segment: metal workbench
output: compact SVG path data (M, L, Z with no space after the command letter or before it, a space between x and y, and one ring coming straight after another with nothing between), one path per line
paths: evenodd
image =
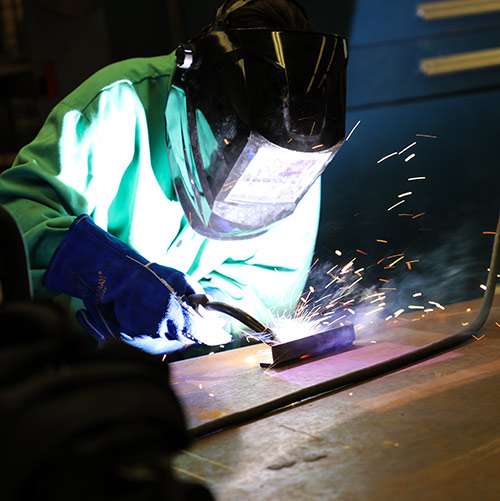
M402 370L303 402L236 428L230 428L199 439L174 459L174 467L179 477L198 480L208 485L217 500L263 499L372 500L500 500L500 312L499 289L485 328L471 342ZM230 413L242 410L323 380L381 361L456 332L473 319L480 305L479 300L448 306L423 317L419 312L360 331L354 348L335 355L320 357L287 367L265 371L258 364L268 357L267 348L261 344L170 364L172 385L184 406L190 428Z

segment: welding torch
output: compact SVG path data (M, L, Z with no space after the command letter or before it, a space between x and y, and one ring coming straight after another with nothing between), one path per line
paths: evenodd
M211 301L207 295L203 294L193 294L186 297L189 303L196 311L200 305L201 306L208 310L216 311L232 317L251 329L253 331L251 335L254 338L271 346L280 343L274 332L248 313L238 308L223 302Z

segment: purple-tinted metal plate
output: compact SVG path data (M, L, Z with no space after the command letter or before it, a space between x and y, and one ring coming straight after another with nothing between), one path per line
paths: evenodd
M271 347L272 357L272 362L261 362L260 365L266 368L271 366L275 367L289 364L298 360L320 355L335 353L341 350L352 346L355 339L355 333L353 325L350 324L329 329L313 335L287 342L274 345Z

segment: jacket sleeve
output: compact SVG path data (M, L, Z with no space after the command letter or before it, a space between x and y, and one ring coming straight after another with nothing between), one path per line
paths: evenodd
M221 299L257 317L262 322L270 326L273 318L292 315L305 286L313 257L319 221L321 184L319 179L303 198L292 215L273 226L269 231L246 244L242 240L242 245L252 246L253 250L248 257L241 259L237 257L228 259L199 283L204 287L221 291ZM242 325L233 322L232 329L233 333L237 332Z
M114 96L109 91L105 96L101 96L98 104L84 113L61 103L53 109L36 138L19 152L13 166L0 176L0 201L14 216L22 229L28 249L32 280L35 297L51 297L55 294L43 287L43 275L54 252L76 216L87 213L95 218L96 200L103 201L102 207L106 207L106 199L112 200L124 171L133 156L134 138L126 138L127 133L134 134L135 126L134 120L124 115L127 111L108 113ZM117 130L123 134L117 139Z

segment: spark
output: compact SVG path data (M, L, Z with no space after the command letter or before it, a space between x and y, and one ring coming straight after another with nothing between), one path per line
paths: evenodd
M346 310L353 315L355 315L355 311L349 308Z
M389 211L401 204L405 202L405 200L403 200L395 204L388 209L386 210Z
M166 360L167 356L165 353L162 358L162 362L164 362Z
M500 328L500 324L497 322L494 323Z
M380 281L388 283L390 281L388 280L379 278L379 282Z
M232 142L228 140L229 139L224 138L224 141L226 145L228 145Z
M421 297L422 295L422 293L421 292L417 292L413 294L412 297Z
M344 315L336 319L332 322L328 325L330 325L337 322L343 318L344 318L348 315Z
M412 195L412 194L411 190L410 192L406 192L398 195L398 198L403 198L403 197Z
M416 134L416 136L421 137L433 138L437 138L437 136L433 135L420 134Z
M314 129L316 125L316 121L314 121L309 135L311 136L313 133Z
M466 326L469 325L469 322L462 322L461 324L462 326Z
M426 213L424 212L418 214L413 216L412 215L412 219L414 219L424 215Z
M347 264L343 267L340 273L343 274L344 274L351 268L353 264L356 259L357 258L354 258Z
M208 393L208 396L212 397L216 396L212 393Z
M404 254L396 254L394 255L388 256L388 259L394 258L395 257L404 256Z
M388 241L380 239L375 240L380 243L383 243L387 244L388 242Z
M428 308L423 310L425 311L423 312L432 312L435 310L432 308Z
M427 178L423 176L419 176L421 177L416 177L408 178L408 181L425 180Z
M443 310L445 309L445 307L438 303L433 301L428 301L428 303L433 305Z
M404 161L407 162L408 162L416 156L415 153L412 153L412 154L407 157L406 157Z
M351 288L361 280L364 278L362 277L358 278L357 280L347 287L347 289L350 289Z
M335 250L335 254L338 256L342 256L342 252L339 250Z
M411 264L417 262L419 262L419 260L410 260L412 261L407 261L406 264L409 270L413 269L412 268Z
M198 385L200 390L203 389L203 385L201 383Z
M366 269L365 268L360 268L352 273L356 274L360 275L358 274Z
M227 183L226 182L223 186L223 192L225 192L231 190L234 186L237 181L238 180L234 180Z
M395 264L403 259L404 259L404 255L403 255L391 263L388 267L393 267Z
M398 155L400 155L411 148L417 144L416 141L412 143L399 152Z
M408 305L408 308L411 309L420 309L422 310L426 308L424 306L412 305Z
M332 284L339 279L337 278L339 277L335 277L334 279L327 284L324 288L325 289L326 289Z
M370 315L372 314L383 310L383 307L382 306L376 309L366 313L366 315Z
M402 308L400 309L399 309L393 314L396 318L404 312L404 309Z
M490 231L483 231L483 235L496 235L496 232Z
M365 255L369 255L367 253L361 250L357 249L356 248L356 252L358 252Z
M394 152L390 154L385 156L377 161L377 164L380 163L385 160L393 156L399 154L396 152Z
M360 123L361 122L359 119L358 121L354 127L352 129L348 135L345 141L347 142L350 138L353 133Z
M487 290L487 286L483 284L481 284L480 287L481 289L486 290Z
M316 149L323 147L323 144L319 144L312 147L313 150Z
M413 215L414 214L399 213L398 216L407 216L412 217Z

